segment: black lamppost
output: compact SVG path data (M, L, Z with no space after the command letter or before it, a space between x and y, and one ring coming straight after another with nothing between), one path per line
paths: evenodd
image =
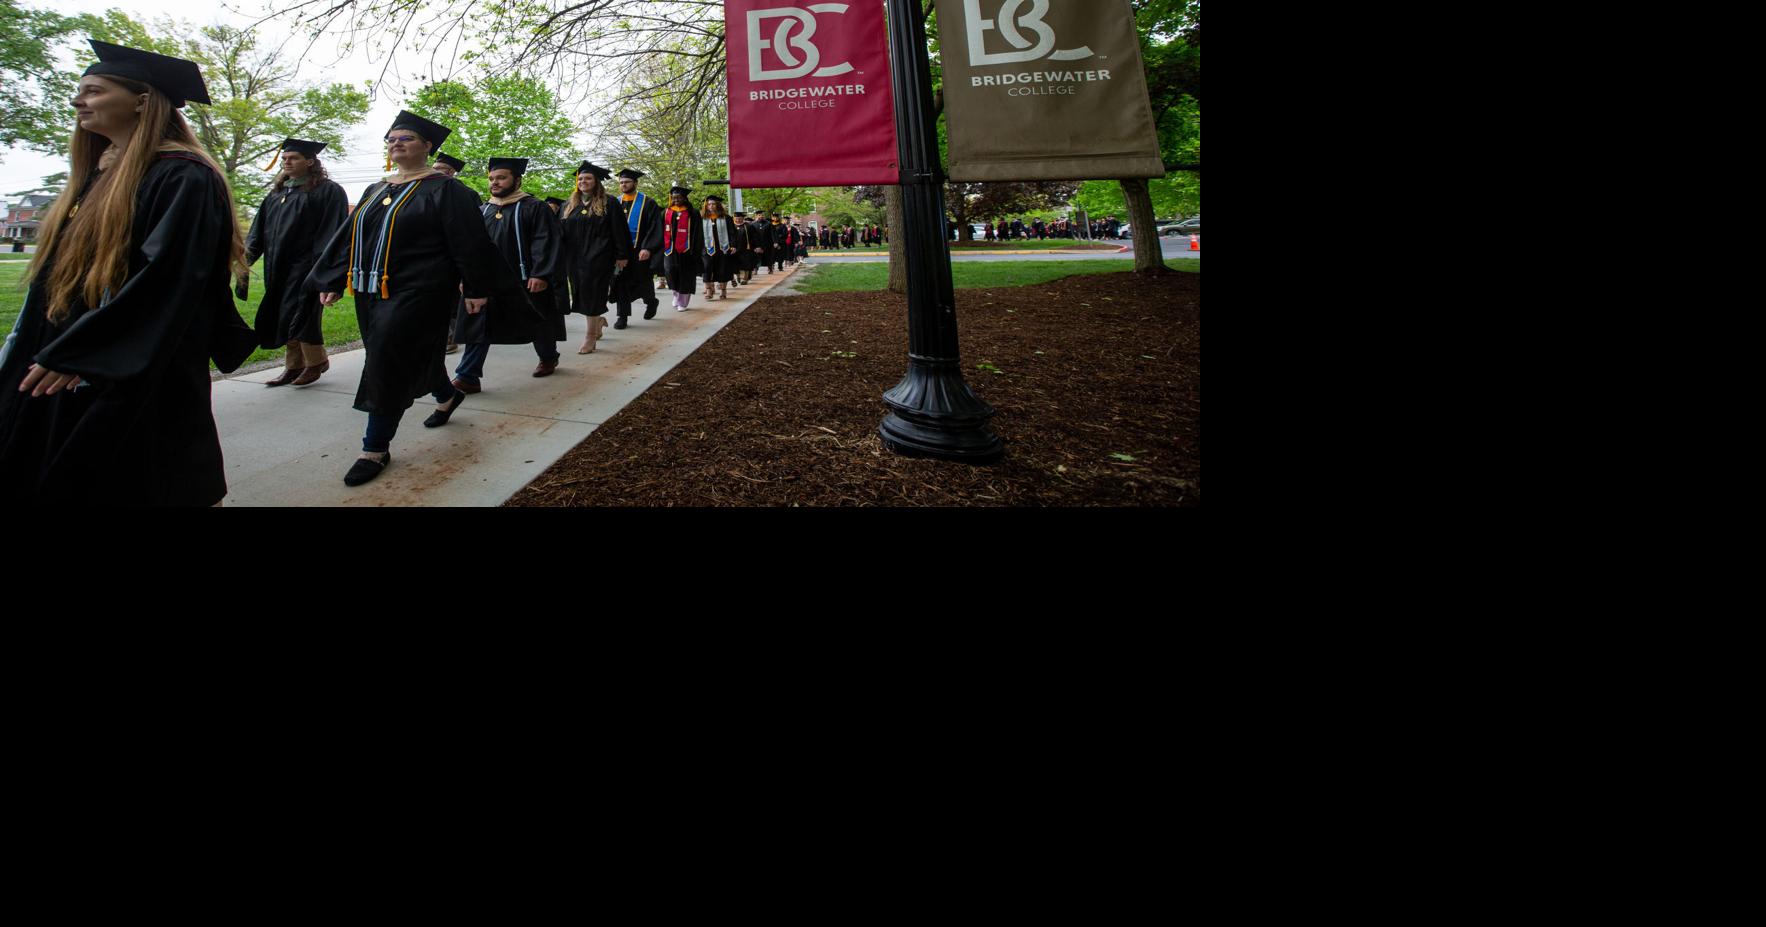
M903 379L882 397L891 410L878 428L883 443L895 453L977 463L996 462L1003 454L1003 442L987 425L996 410L973 394L962 375L942 187L943 177L938 155L926 39L917 0L887 0L890 36L890 53L900 161L910 333L909 367Z

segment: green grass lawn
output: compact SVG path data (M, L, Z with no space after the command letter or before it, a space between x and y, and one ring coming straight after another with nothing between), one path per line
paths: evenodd
M1079 274L1116 273L1133 271L1133 259L1120 260L952 262L953 283L957 289L1030 285ZM800 293L883 290L888 284L888 263L814 264L809 277L791 284ZM1175 270L1200 273L1200 259L1167 259L1166 265Z
M0 332L10 332L24 301L26 290L23 284L27 262L0 262ZM342 300L324 310L322 328L326 345L331 346L346 344L360 339L352 296L346 294ZM263 293L260 267L254 267L250 301L240 307L240 313L248 325L253 324ZM256 350L247 361L248 364L283 355L283 348Z
M1044 240L997 241L989 242L982 240L968 243L952 242L958 251L969 250L1060 250L1065 249L1088 250L1106 250L1102 248L1088 248L1087 245L1107 245L1112 248L1128 245L1128 240L1108 240L1088 242L1081 240L1052 239ZM826 255L880 253L888 251L888 245L855 247L851 249L836 248L822 249L814 247L810 249L811 255Z

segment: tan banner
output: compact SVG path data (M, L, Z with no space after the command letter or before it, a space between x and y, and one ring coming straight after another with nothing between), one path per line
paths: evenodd
M951 180L972 182L1164 177L1136 29L1129 0L937 0Z

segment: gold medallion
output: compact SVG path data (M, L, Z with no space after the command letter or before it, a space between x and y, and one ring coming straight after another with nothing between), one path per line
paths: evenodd
M393 199L389 196L382 200L382 206L388 206L392 205Z
M503 213L499 212L495 214L495 219L500 220L504 218Z
M588 215L589 211L585 208L580 211L579 215L584 216Z
M280 202L285 203L287 199L287 195L285 193L281 198Z

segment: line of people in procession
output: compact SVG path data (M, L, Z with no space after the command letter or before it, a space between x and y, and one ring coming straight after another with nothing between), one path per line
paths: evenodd
M210 398L209 363L231 373L257 348L284 348L284 371L265 386L310 386L329 369L322 330L323 308L352 293L366 357L353 407L368 415L361 453L343 480L357 486L383 473L404 414L424 394L438 404L423 425L439 428L481 384L491 344L532 344L539 378L556 371L568 312L589 317L580 354L594 353L613 302L616 329L627 329L635 303L653 320L659 305L653 274L662 278L677 311L687 311L702 282L709 300L804 256L808 236L776 216L728 215L716 193L695 206L690 186L674 186L665 206L637 189L642 171L620 171L617 196L603 186L613 172L584 160L568 200L540 201L521 189L527 158L492 158L486 167L491 193L486 202L455 177L466 163L439 152L451 129L403 111L385 134L387 175L350 205L319 159L324 143L286 139L271 165L280 167L248 232L241 233L225 171L201 146L180 111L187 102L210 102L199 68L182 59L92 40L99 61L84 71L72 104L79 122L70 143L69 191L51 208L31 271L25 305L0 352L0 498L14 505L213 505L227 493ZM261 259L264 292L254 327L245 324L232 297L249 297L250 266ZM451 377L444 357L456 342L464 349Z
M997 224L992 221L986 222L983 228L984 240L1045 240L1051 238L1073 239L1080 237L1083 230L1089 230L1091 238L1119 238L1121 224L1114 215L1104 219L1083 224L1063 219L1057 219L1046 222L1040 218L1026 220L1019 218L1012 219L1009 223L1002 221ZM949 226L956 229L956 224L953 220Z

